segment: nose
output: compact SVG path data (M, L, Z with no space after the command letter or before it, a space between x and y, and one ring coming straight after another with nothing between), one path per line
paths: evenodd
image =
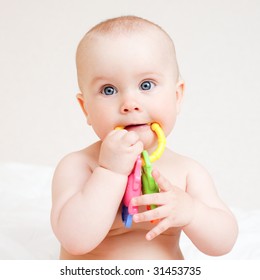
M141 106L136 100L132 99L126 99L128 100L124 100L121 106L121 113L126 114L124 113L137 112L143 111L141 109Z

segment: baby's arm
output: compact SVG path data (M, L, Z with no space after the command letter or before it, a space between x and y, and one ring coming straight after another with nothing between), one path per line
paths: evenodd
M86 159L82 153L74 153L64 158L56 169L53 181L53 204L51 218L54 232L64 248L72 254L79 255L85 254L95 248L106 236L112 225L118 210L126 185L128 176L138 155L143 149L142 145L137 136L125 131L112 131L102 143L99 158L99 165L92 172L86 163Z
M197 163L194 162L187 179L187 193L193 197L194 201L194 215L192 221L183 228L184 232L201 251L209 255L221 255L229 252L232 248L236 240L238 232L238 228L236 220L231 212L221 200L216 192L213 181L206 170Z

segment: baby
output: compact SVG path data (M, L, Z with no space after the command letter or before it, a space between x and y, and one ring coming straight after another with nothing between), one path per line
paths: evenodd
M51 220L54 232L61 244L60 259L184 259L178 243L182 230L198 249L208 255L217 256L229 253L237 239L238 229L234 216L218 196L211 178L206 170L194 160L180 155L166 148L163 154L153 165L153 176L160 189L159 193L141 195L130 200L131 206L138 206L139 212L133 216L133 225L129 228L125 227L121 218L122 200L126 187L128 178L138 157L145 148L150 155L157 147L157 136L150 126L154 121L159 124L167 137L173 129L182 104L184 83L180 78L173 42L164 30L152 22L133 16L125 16L104 21L93 28L83 37L78 47L76 59L80 92L77 97L88 122L101 140L84 149L70 154L63 158L56 169L53 180L53 202ZM152 210L147 210L146 206L153 204L159 206ZM150 220L160 220L151 224ZM125 127L119 130L115 127Z

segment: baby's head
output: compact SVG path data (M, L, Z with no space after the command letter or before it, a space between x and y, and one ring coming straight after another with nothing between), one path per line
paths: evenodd
M102 22L91 29L83 38L78 46L76 58L79 87L82 93L77 96L87 117L88 123L92 125L98 136L103 139L107 132L120 125L134 129L132 125L159 121L167 136L173 128L177 114L179 110L182 97L182 90L183 84L180 80L174 45L168 34L157 25L147 20L133 16L124 16Z
M95 38L108 38L112 40L113 38L125 36L130 38L132 36L136 35L143 36L147 36L153 38L155 43L161 48L161 55L166 57L166 58L171 64L172 68L176 81L180 78L179 73L174 44L170 37L161 27L154 23L142 18L134 16L124 16L116 18L112 18L98 24L88 31L85 35L80 42L77 50L76 59L78 75L78 79L80 90L83 87L85 78L86 63L88 63L86 55L88 50ZM133 42L133 48L140 48L142 43L135 40ZM109 55L109 50L107 50L107 55ZM142 46L145 48L147 46Z

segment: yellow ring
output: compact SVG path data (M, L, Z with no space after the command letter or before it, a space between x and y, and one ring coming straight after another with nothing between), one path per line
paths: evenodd
M164 133L162 129L158 123L152 123L151 125L151 129L156 133L158 140L158 146L156 150L150 155L150 161L153 162L160 158L165 149L166 143L166 139Z

